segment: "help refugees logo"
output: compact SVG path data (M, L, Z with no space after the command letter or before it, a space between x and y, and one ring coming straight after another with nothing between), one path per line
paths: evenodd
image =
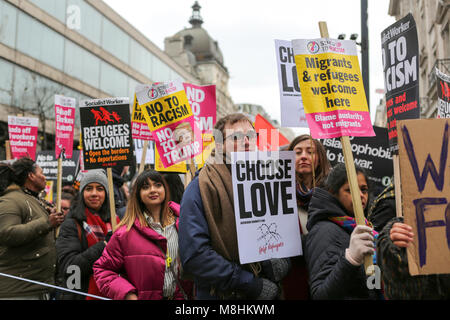
M95 125L98 125L99 121L103 122L105 125L111 122L112 123L116 122L119 123L121 119L121 118L115 111L111 112L107 111L104 107L100 107L100 111L92 109L90 110L92 114L93 113L95 121Z

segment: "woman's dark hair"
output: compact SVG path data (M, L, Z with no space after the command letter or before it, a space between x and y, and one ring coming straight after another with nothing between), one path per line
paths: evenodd
M12 184L14 181L14 172L11 166L5 163L0 163L0 178L1 176L0 183L0 195L2 195L8 186Z
M14 172L15 177L14 178L14 182L21 187L24 185L28 177L29 173L34 173L36 169L37 165L36 165L35 161L27 157L25 157L17 160L12 164L12 168Z
M149 226L143 214L147 209L140 196L140 192L143 187L148 184L150 179L154 182L163 184L165 191L165 198L161 206L161 223L163 227L168 226L170 219L170 211L169 207L170 195L170 190L166 181L160 172L153 170L146 170L137 176L133 184L125 214L123 218L117 227L125 225L129 231L137 218L142 226Z
M184 186L182 181L178 173L171 172L167 172L162 174L167 183L168 186L170 191L170 200L176 203L180 204L184 191Z
M315 151L316 149L315 155L318 159L318 165L316 170L315 168L315 186L322 186L329 172L330 172L331 166L327 157L326 152L324 147L320 141L316 139L312 139L311 135L305 134L296 137L290 144L287 150L291 151L294 150L295 146L301 142L307 140L312 140L315 146Z
M348 182L346 168L344 163L338 163L330 172L325 182L325 189L329 192L334 195L338 194L339 190L344 184ZM367 184L370 189L367 171L361 167L355 165L356 174L361 173L364 175Z

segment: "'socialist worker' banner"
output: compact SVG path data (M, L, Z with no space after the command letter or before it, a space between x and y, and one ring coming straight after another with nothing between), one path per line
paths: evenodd
M301 39L292 41L298 75L307 121L313 138L332 138L344 136L375 136L372 126L357 55L356 44L352 40L321 39L308 40Z
M73 98L66 97L58 95L55 95L55 154L58 159L63 148L64 150L64 158L72 159L73 140L75 121L76 100Z
M398 122L398 137L403 211L405 222L413 228L414 242L407 249L409 271L411 275L450 274L450 185L449 181L450 155L449 151L450 125L450 119L426 119L421 120L403 120ZM426 132L426 139L423 137Z
M156 144L156 147L160 156L164 167L169 167L175 164L192 158L202 152L202 141L200 132L194 120L194 116L186 96L185 90L181 81L173 81L155 84L136 93L137 98L146 119L148 125Z
M243 152L231 153L232 167L231 165L234 200L234 207L240 263L245 264L275 258L281 258L302 255L302 249L297 210L295 191L295 168L294 153L290 150L280 152L253 152L249 153Z
M8 130L12 156L15 160L24 157L29 157L34 160L36 155L36 148L38 132L38 120L39 119L35 118L8 116Z
M397 128L396 121L404 119L414 119L420 117L419 94L419 64L418 41L416 25L412 14L409 14L386 29L381 33L382 55L385 83L388 134L391 150L396 154L398 153L397 136Z
M355 164L366 169L368 173L368 179L371 184L371 195L376 196L391 183L391 179L393 175L393 158L389 148L388 137L386 128L378 127L374 126L373 128L376 134L374 137L350 137L351 146L354 157ZM322 143L326 150L327 157L333 167L339 163L343 163L344 159L341 142L339 138L323 139Z
M306 127L308 126L305 115L297 73L291 41L281 40L275 40L276 55L277 61L280 93L281 127Z
M145 117L139 104L135 93L132 114L131 122L132 128L132 138L135 139L145 140L152 141L153 139L151 132L148 127ZM150 85L140 84L136 86L135 92L136 92L150 88Z
M134 163L132 142L131 135L131 126L129 104L129 98L107 98L105 99L85 100L81 101L80 108L80 115L83 149L84 169L87 170L110 167L118 165L131 165Z
M438 111L437 118L450 118L450 76L441 72L437 68L435 69L437 85L438 105Z

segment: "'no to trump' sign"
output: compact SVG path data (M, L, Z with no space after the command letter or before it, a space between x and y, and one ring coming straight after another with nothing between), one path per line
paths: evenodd
M302 251L295 190L294 152L290 151L268 153L264 152L254 152L250 153L244 152L231 153L232 161L232 172L235 216L240 262L243 264L266 260L272 258L281 258L301 255Z

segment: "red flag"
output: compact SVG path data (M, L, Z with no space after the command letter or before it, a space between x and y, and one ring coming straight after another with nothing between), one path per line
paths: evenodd
M259 114L257 114L255 118L255 129L258 134L258 139L257 143L259 151L275 151L279 150L280 146L283 146L289 144L289 140L282 135L269 121Z

